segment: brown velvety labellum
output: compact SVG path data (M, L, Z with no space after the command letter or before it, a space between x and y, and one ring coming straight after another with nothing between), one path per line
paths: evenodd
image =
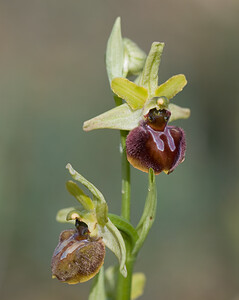
M99 239L90 237L87 230L84 226L78 226L76 230L67 230L63 231L60 235L59 242L54 252L52 259L52 275L60 280L60 281L70 283L68 284L73 284L86 281L90 279L97 274L103 264L105 255L105 246L100 237Z
M184 131L180 128L173 126L165 126L164 131L156 131L144 121L141 125L131 131L128 136L126 142L126 148L128 161L136 168L146 172L151 168L154 170L155 174L158 174L163 171L168 174L172 172L176 167L180 163L184 160L186 147Z

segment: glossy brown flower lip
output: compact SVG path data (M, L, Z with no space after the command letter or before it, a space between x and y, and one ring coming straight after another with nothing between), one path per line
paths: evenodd
M76 226L76 230L67 230L63 231L60 235L59 242L54 252L52 259L52 272L54 278L55 276L58 280L72 284L87 281L96 275L100 269L104 261L105 253L105 246L101 238L96 238L90 237L89 233L84 226Z
M131 131L128 136L126 142L126 148L128 161L136 168L142 170L140 171L148 172L149 168L152 168L156 175L163 171L167 174L171 173L184 159L186 147L185 136L184 132L181 128L173 126L168 126L166 125L163 131L156 131L149 125L147 121L143 121L139 126Z

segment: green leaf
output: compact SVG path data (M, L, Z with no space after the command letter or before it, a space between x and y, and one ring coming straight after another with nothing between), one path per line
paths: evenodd
M183 108L174 104L172 104L170 103L168 108L171 113L171 115L169 121L170 122L171 122L178 119L186 119L190 117L190 109L188 108Z
M142 108L148 97L148 93L146 89L143 87L139 86L125 78L114 78L111 83L111 87L114 93L127 102L130 107L134 110Z
M120 17L118 17L115 22L109 38L107 43L106 56L106 67L109 80L111 82L113 78L117 77L121 77L123 76L124 54L124 47L121 32L121 21Z
M124 241L120 232L119 231L112 222L108 219L108 221L104 227L100 227L101 231L99 234L103 239L103 241L108 248L115 254L119 261L121 274L125 277L127 276L127 272L125 264L126 260L126 249Z
M71 195L73 195L82 205L85 209L89 211L90 210L94 209L94 204L90 198L86 195L85 194L78 186L75 182L71 181L67 181L66 184L67 189Z
M111 214L108 215L108 216L112 222L119 230L123 232L128 236L130 240L132 245L134 245L136 242L138 238L138 234L137 232L130 222L122 217L117 215Z
M139 272L138 273L134 273L132 279L131 299L132 300L134 300L138 298L143 295L146 279L145 275L143 273Z
M159 96L157 97L163 96L167 97L169 100L182 90L187 83L187 81L184 75L183 74L179 74L172 77L158 87L155 92L155 96Z
M104 267L102 267L99 272L95 277L94 280L90 293L88 300L106 300L105 288L104 281Z
M107 128L112 129L127 130L131 130L135 128L139 125L139 123L142 118L142 109L136 110L135 111L130 108L128 104L125 103L112 109L104 113L85 122L84 123L83 128L85 131L89 131L97 129L102 129Z
M144 51L140 49L136 43L131 40L127 38L123 38L123 42L125 51L124 62L124 70L126 75L128 74L137 75L141 72L144 66L146 58L146 55Z
M136 229L138 233L139 237L132 252L133 255L137 255L138 252L142 246L154 221L156 212L157 204L157 194L154 171L151 169L149 169L148 180L148 193L143 213L141 218L138 224Z
M74 223L73 219L72 221L68 221L67 219L67 215L72 211L76 210L79 211L74 207L68 207L70 208L65 208L58 211L56 217L56 221L62 223L69 223L69 222L74 224Z
M139 85L144 87L148 90L149 96L149 98L153 97L156 89L158 85L158 73L161 57L163 51L164 45L164 43L154 42L151 47L150 51L147 57L144 68L141 74L139 82Z
M105 226L105 225L108 221L108 206L106 202L104 203L99 203L96 207L96 214L97 220L99 225L104 226Z
M75 171L71 165L71 164L68 163L66 166L66 167L69 171L70 175L71 173L72 178L84 185L95 197L99 202L104 203L105 201L104 197L100 191L91 183L87 180L81 175L76 171Z

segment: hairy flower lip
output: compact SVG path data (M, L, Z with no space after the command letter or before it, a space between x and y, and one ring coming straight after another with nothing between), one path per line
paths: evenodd
M82 225L79 225L82 227L74 230L67 230L63 231L60 235L59 242L53 254L52 261L52 275L61 281L70 284L74 284L87 281L93 277L98 273L104 262L105 252L105 246L103 242L101 237L95 238L90 236L90 235Z
M136 168L140 170L148 173L149 168L152 168L157 175L163 171L167 174L171 173L184 159L185 155L186 146L185 137L184 131L180 128L175 126L166 126L163 131L157 131L147 124L147 121L142 121L139 126L131 131L128 136L126 142L126 148L128 161Z

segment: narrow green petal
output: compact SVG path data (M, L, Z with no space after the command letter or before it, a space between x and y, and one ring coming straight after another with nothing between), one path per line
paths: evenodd
M143 295L146 279L146 275L145 277L144 273L138 272L136 273L134 273L132 279L131 299L132 300L134 300L138 298Z
M144 68L141 74L139 82L139 85L144 87L148 90L149 96L149 98L153 97L156 89L158 85L158 73L161 57L163 51L164 45L164 43L156 42L154 42L151 47L150 51L147 57Z
M133 129L137 127L139 123L139 122L142 118L142 109L137 110L133 110L125 103L110 110L102 114L87 121L83 123L83 129L86 131L90 131L96 129L102 129L107 128L111 129L128 130L128 131Z
M71 181L67 181L66 184L67 189L71 195L73 195L82 205L86 210L90 210L94 209L94 205L92 200L81 190L75 182Z
M149 169L148 180L148 193L143 213L141 218L138 224L136 229L138 233L139 237L132 252L134 254L132 255L137 255L138 252L142 246L154 221L156 212L157 204L157 193L155 179L155 175L153 169Z
M75 170L73 168L71 165L71 164L68 163L66 166L66 167L69 171L70 175L71 173L72 178L84 185L95 197L99 202L104 203L105 201L104 197L100 191L91 183L87 180Z
M107 223L101 230L100 234L103 238L103 241L108 248L115 254L119 261L121 274L125 277L127 276L127 272L125 264L126 262L126 249L123 237L119 231L115 226L109 219Z
M104 267L102 266L98 274L95 276L93 284L91 288L91 289L88 300L106 300L105 290L104 275Z
M171 122L178 119L186 119L190 117L190 109L188 108L184 108L170 103L168 108L171 113L171 118L170 116L169 122Z
M113 91L113 92L121 98L125 100L132 109L135 110L142 108L148 97L148 93L146 89L143 87L139 86L125 78L115 78L112 80L111 87Z
M106 56L106 67L109 80L111 82L112 79L116 77L121 77L123 76L124 54L124 47L121 32L121 21L120 17L118 17L115 22L110 36L107 43Z
M179 74L172 77L158 87L155 92L155 96L159 96L157 97L163 96L167 97L169 99L173 98L174 96L182 90L187 83L187 81L184 75L183 74Z

